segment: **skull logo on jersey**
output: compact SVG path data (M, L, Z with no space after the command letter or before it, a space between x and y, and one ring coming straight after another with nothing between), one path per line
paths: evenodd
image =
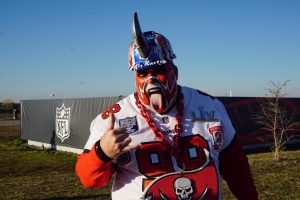
M206 151L207 160L204 165L197 170L181 172L176 172L164 175L152 181L148 186L144 192L144 198L148 200L160 199L163 200L171 200L176 199L180 200L203 199L218 199L218 183L216 182L217 178L216 170L213 163L212 159L210 159L208 151ZM198 181L200 180L212 180L210 181ZM169 190L172 186L174 190Z
M179 177L181 178L177 178L174 183L175 193L177 195L177 199L180 200L191 200L192 196L192 195L194 191L192 183L192 180L188 178L184 177Z
M218 199L219 191L218 174L214 162L208 149L208 145L204 138L198 135L189 136L183 137L178 159L176 156L176 160L177 166L183 170L179 171L174 170L171 158L165 150L158 149L161 145L159 142L145 143L137 150L137 161L139 161L139 169L145 176L151 179L144 179L144 190L143 199L153 200L156 199L169 200L210 199ZM159 162L151 162L152 158L144 155L150 155L156 153Z

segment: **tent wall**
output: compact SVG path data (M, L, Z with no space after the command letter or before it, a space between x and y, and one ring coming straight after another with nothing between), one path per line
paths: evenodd
M21 139L30 140L48 144L82 149L88 138L89 134L89 129L91 121L99 114L101 113L111 106L121 98L119 97L109 97L105 98L96 98L74 99L64 99L42 100L25 100L21 101ZM64 119L68 121L68 127L62 127L68 129L66 137L64 138L59 137L57 128L59 121L59 115L62 115L56 111L64 105L64 108L69 108L68 114L70 115Z
M42 143L49 144L53 147L67 147L79 149L83 148L89 136L89 129L91 121L99 114L106 110L123 97L107 97L104 98L63 99L43 100L25 100L21 101L21 138L27 140ZM241 140L243 145L268 143L268 142L272 141L272 135L262 130L253 120L253 115L258 112L259 103L268 99L266 98L244 97L218 97L224 104L235 128ZM295 121L300 122L300 98L284 98L282 103L295 111ZM300 127L293 133L296 139L300 139ZM62 130L64 130L66 134L62 137Z

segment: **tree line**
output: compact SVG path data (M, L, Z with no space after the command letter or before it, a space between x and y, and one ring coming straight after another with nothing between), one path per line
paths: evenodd
M9 99L5 99L1 102L0 103L0 112L3 113L13 112L15 109L18 113L20 110L20 103L14 103L13 100Z

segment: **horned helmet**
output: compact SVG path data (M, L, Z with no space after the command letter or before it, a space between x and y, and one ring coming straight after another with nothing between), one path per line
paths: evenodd
M164 113L173 105L176 100L177 92L177 83L178 73L177 68L173 62L173 58L177 58L173 52L171 45L168 39L162 35L154 31L142 32L138 19L137 13L134 13L132 32L134 38L129 49L129 70L135 71L135 84L139 100L148 108L159 113Z

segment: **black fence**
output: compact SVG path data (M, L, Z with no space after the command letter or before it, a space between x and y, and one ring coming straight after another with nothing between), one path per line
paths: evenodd
M270 101L273 98L251 97L221 97L219 98L225 106L229 116L243 144L265 144L273 141L273 137L271 133L263 129L264 128L255 121L255 116L262 112L260 110L260 105ZM288 131L286 136L291 138L291 140L300 139L300 125L299 127L300 119L300 98L280 98L280 106L281 108L294 113L293 121L296 125L298 122L298 126L296 126L294 131Z

